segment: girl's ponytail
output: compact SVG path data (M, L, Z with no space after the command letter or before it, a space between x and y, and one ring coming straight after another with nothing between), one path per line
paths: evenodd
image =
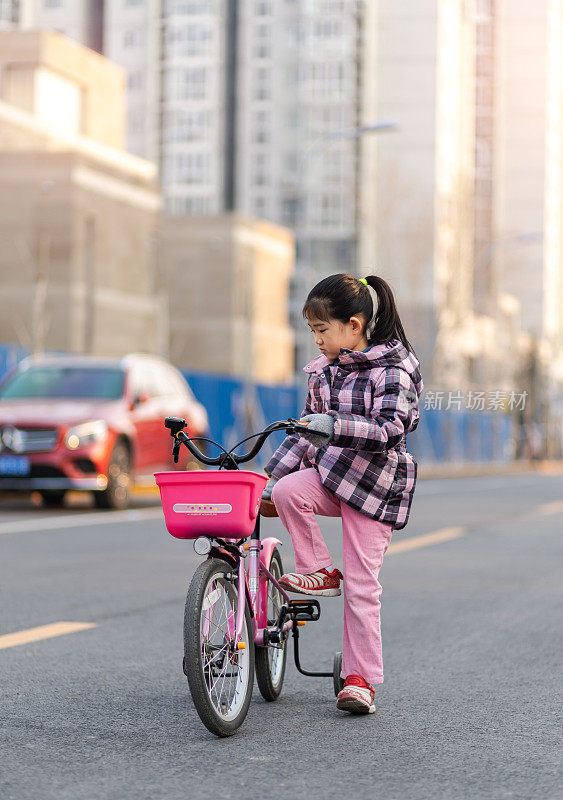
M369 275L364 278L367 283L376 293L378 302L376 312L372 321L373 327L368 339L369 345L387 342L394 338L399 339L408 350L414 353L412 346L406 336L397 310L393 293L391 287L381 276Z

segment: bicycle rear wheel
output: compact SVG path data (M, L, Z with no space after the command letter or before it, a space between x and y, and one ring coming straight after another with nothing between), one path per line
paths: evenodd
M284 679L287 657L287 639L278 644L273 644L266 647L260 646L255 646L255 665L258 688L263 698L268 701L275 701L281 693ZM268 582L267 616L269 625L273 625L277 622L280 610L284 602L283 597L274 584ZM270 564L270 571L277 580L283 575L283 568L281 556L276 547L273 552Z
M254 647L250 613L246 603L241 641L246 645L244 650L233 650L238 592L232 567L220 559L208 559L199 566L192 579L187 595L184 618L184 667L193 701L200 719L210 732L222 737L233 735L243 722L247 714L252 695L254 676Z

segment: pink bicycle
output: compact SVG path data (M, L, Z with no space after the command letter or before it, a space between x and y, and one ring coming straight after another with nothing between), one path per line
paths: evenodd
M156 473L167 530L175 538L193 540L195 552L208 557L196 570L189 587L185 606L183 668L197 712L209 731L222 737L234 734L244 721L251 701L255 673L260 692L265 700L274 702L280 695L285 675L288 637L293 634L295 665L301 673L309 676L332 677L336 695L341 689L341 653L336 653L332 672L313 672L302 669L299 658L299 627L320 618L320 605L316 599L292 600L278 582L283 572L278 538L260 539L260 501L267 478L259 473L239 469L239 465L254 458L270 434L284 429L287 434L306 430L306 426L292 419L273 423L260 433L243 440L228 452L215 442L222 451L218 457L210 458L199 450L184 430L186 420L166 417L165 424L174 439L173 452L176 463L182 442L201 463L219 468L212 470ZM234 449L255 436L260 437L248 453L235 456Z

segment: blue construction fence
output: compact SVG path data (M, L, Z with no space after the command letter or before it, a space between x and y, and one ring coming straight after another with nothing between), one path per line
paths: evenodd
M303 409L305 398L304 385L291 384L281 385L244 384L242 380L222 375L181 369L196 397L207 410L210 426L210 438L229 449L246 436L262 430L273 421L299 417ZM513 459L515 447L514 420L510 414L498 411L445 410L433 408L424 409L424 393L421 398L419 427L407 437L407 448L421 464L480 462L506 462ZM12 345L0 345L0 379L28 353L23 348ZM284 437L284 432L269 436L256 461L258 466L263 466ZM235 451L240 453L250 448L255 440L251 440ZM220 451L210 444L210 455L215 455Z
M419 462L428 464L482 462L507 462L513 459L515 450L514 421L512 415L498 411L447 410L423 407L424 393L421 398L420 420L417 430L407 435L407 448ZM207 409L210 421L211 437L229 449L250 432L260 431L272 422L290 417L299 418L304 406L305 389L296 385L284 386L252 385L249 400L244 401L244 387L240 380L182 370L197 397ZM270 454L284 438L284 433L277 433L270 436L262 451L268 457L258 459L258 463L266 463ZM249 444L236 452L248 449Z

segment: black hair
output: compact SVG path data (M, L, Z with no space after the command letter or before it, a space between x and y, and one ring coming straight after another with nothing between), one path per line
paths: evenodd
M352 316L362 316L365 323L362 332L368 339L368 345L385 344L394 339L399 339L408 350L415 353L404 331L396 306L392 289L384 279L376 275L365 276L366 283L376 292L378 303L374 317L373 301L369 288L356 277L347 273L338 273L325 278L315 285L308 295L303 308L303 317L310 316L328 322L331 318L347 324ZM371 321L375 324L368 338L367 330Z

